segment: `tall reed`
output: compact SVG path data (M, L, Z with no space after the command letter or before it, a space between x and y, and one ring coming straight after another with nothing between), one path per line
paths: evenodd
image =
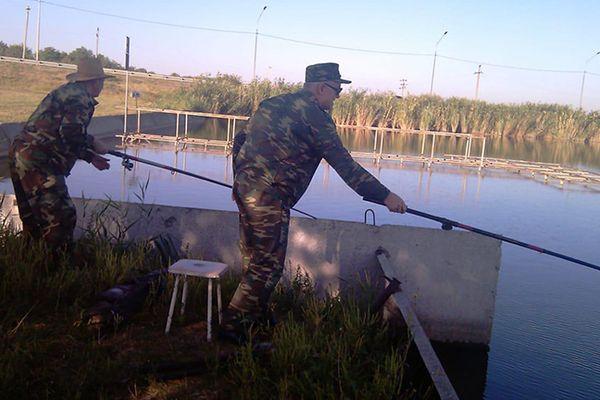
M444 99L438 96L425 95L400 97L391 92L372 92L356 89L343 92L335 104L332 115L337 124L367 127L383 127L407 130L425 130L495 135L516 138L552 138L590 142L600 140L600 111L586 112L565 105L528 103L518 104L497 104L454 97ZM274 81L258 80L245 85L238 76L218 75L213 78L203 80L191 86L163 96L159 101L161 107L228 114L251 115L262 100L280 94L297 90L302 86L279 79Z

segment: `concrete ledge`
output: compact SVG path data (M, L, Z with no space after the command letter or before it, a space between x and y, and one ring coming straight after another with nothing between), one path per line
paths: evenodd
M392 225L374 226L359 223L321 219L317 220L293 217L291 221L286 268L287 274L294 274L298 266L311 277L321 291L336 291L356 281L359 276L369 272L372 279L383 278L375 253L380 245L390 252L390 261L428 336L433 340L485 344L490 341L501 252L500 241L467 232L453 231ZM78 212L78 234L92 226L92 221L100 221L113 235L131 239L147 239L160 234L169 234L182 249L187 249L194 258L223 262L239 270L241 257L239 252L238 215L234 212L155 205L113 202L117 207L104 208L107 201L74 199ZM14 197L8 195L3 205L3 215L8 216L16 224L20 223L16 209L12 206ZM122 228L134 222L133 226L124 233ZM107 210L102 215L98 215L101 209Z

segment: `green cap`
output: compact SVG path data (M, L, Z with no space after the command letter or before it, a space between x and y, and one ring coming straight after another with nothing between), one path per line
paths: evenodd
M335 63L322 63L318 64L310 65L306 68L305 81L306 83L313 82L319 82L330 81L339 82L345 84L351 83L351 80L342 79L339 70L339 64Z

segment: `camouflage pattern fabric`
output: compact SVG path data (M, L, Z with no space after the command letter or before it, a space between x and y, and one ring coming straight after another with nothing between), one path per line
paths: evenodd
M338 173L348 185L360 195L383 201L390 191L357 163L352 158L342 144L330 115L322 109L309 91L301 90L295 93L278 96L263 101L245 129L235 137L233 149L234 187L233 191L240 213L240 232L244 271L243 278L226 311L223 329L238 330L241 321L254 321L263 317L270 297L282 274L286 250L290 208L294 206L306 190L320 162L324 158Z
M45 97L26 123L22 132L15 137L9 149L9 165L20 215L23 222L23 231L35 238L43 238L50 245L56 247L71 243L76 220L75 209L68 193L65 180L78 158L91 162L94 155L91 149L93 137L86 132L97 103L88 93L83 86L77 83L68 83L52 91Z
M243 182L265 188L274 188L280 195L286 207L290 208L295 205L307 188L321 160L325 159L348 185L361 196L383 201L389 193L388 189L356 162L342 144L331 116L320 108L315 98L309 91L301 90L295 93L277 96L263 101L245 129L246 139L238 154L234 154L235 162L236 181Z
M276 193L259 190L248 190L243 196L236 186L234 190L234 197L239 209L240 243L244 273L241 281L225 313L224 318L223 328L227 330L239 330L240 325L252 323L267 316L269 299L283 272L287 244L290 210L283 207Z

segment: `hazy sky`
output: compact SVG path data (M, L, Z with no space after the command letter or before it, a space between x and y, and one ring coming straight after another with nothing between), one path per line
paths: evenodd
M419 1L286 1L280 0L264 1L171 1L135 0L123 1L55 0L42 2L41 47L51 46L67 52L81 45L94 50L96 26L100 28L100 52L124 64L125 35L131 37L131 64L161 73L175 72L188 75L226 73L239 75L246 80L251 79L255 29L258 16L264 4L268 6L260 21L258 42L257 75L270 78L281 77L293 81L302 81L305 66L311 63L333 61L340 63L342 75L353 80L353 87L399 92L400 79L407 79L410 94L429 93L435 44L445 30L449 32L439 44L434 92L443 96L474 97L477 65L483 62L479 98L496 102L548 102L578 105L584 67L593 74L586 74L584 105L585 109L600 109L600 55L587 62L600 48L600 0ZM0 40L10 43L22 43L27 3L31 6L27 46L35 48L38 1L0 0ZM384 52L411 53L416 55L383 54L321 47L263 36L271 35L299 41ZM159 25L69 9L63 6L164 23ZM486 65L493 64L536 69L575 72L540 72ZM235 33L208 31L192 27L239 31ZM469 60L473 62L452 60L445 57ZM167 24L188 26L176 27Z

